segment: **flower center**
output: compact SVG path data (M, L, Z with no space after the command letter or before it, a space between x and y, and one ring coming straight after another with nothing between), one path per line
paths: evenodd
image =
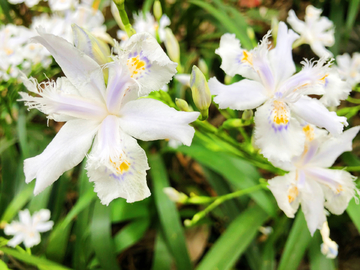
M297 187L295 186L293 186L289 188L288 193L288 199L289 203L291 203L295 200L298 195L299 192Z
M244 50L243 52L243 56L241 60L243 63L247 63L252 66L253 66L252 55L252 54Z
M288 111L284 102L275 100L273 103L272 119L275 124L280 125L287 125L289 121L289 115Z
M140 57L138 54L137 56L130 58L127 61L127 65L129 69L131 76L131 78L138 78L144 72L146 67L146 63L144 60L140 59Z
M127 160L123 161L122 160L114 161L110 158L110 162L112 166L116 171L118 174L122 174L127 171L129 170L131 164Z

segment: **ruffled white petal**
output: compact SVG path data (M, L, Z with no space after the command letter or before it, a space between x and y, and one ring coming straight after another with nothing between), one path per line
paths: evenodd
M307 122L319 127L325 128L334 135L338 135L342 132L344 125L347 125L347 121L346 117L339 117L335 112L331 112L318 100L305 96L304 96L294 103L290 105L293 112L298 116Z
M321 97L320 101L327 107L335 106L339 106L340 104L340 100L346 100L349 95L351 91L351 86L340 78L340 75L334 69L325 79L325 92L323 96Z
M105 93L105 85L102 71L100 66L92 59L73 46L73 45L62 38L51 34L45 33L41 28L37 30L40 36L33 37L33 41L40 43L49 51L59 65L66 76L70 81L79 91L82 96L99 101L103 101L103 97Z
M177 111L161 102L153 99L146 98L130 101L121 108L119 121L122 130L128 134L138 139L145 140L145 141L163 139L174 139L180 141L186 145L190 145L195 131L193 127L188 125L199 117L199 112L185 112Z
M267 92L261 83L245 79L233 84L229 85L225 85L221 83L214 77L209 80L208 85L212 95L215 95L214 102L218 104L220 109L228 108L233 109L240 110L253 109L259 106L263 103L268 99Z
M24 170L27 184L35 178L36 180L34 194L38 194L48 186L58 179L64 172L72 168L81 162L91 145L99 124L97 121L75 120L70 120L64 125L52 141L40 155L24 160Z
M268 181L269 185L268 188L270 189L274 196L280 209L290 218L294 218L296 212L297 212L300 202L299 191L296 185L296 174L294 171L282 176L278 176Z
M324 168L332 166L337 158L344 152L352 150L352 141L360 130L360 125L349 129L345 131L340 135L336 137L329 137L321 144L317 153L309 162L313 167L322 167Z
M295 10L290 10L288 14L288 16L287 21L296 32L301 34L305 29L305 22L300 20L299 20L294 11Z
M140 86L140 95L148 95L151 91L158 90L164 85L168 83L176 72L177 63L171 61L159 45L154 37L147 33L134 34L119 51L119 57L121 61L126 61L132 78L138 82Z
M293 156L296 156L301 154L304 148L305 139L305 135L302 130L302 128L297 120L290 115L290 111L286 104L280 101L269 101L257 109L254 120L255 122L255 131L254 135L255 139L255 144L261 149L261 153L270 160L276 160L285 162L290 161Z
M339 215L343 213L347 207L349 202L355 195L355 185L354 180L357 178L353 176L348 172L341 170L334 170L319 168L309 168L306 173L311 174L312 178L322 184L322 188L326 199L325 206L328 210L334 214Z
M95 189L102 203L108 205L114 199L119 197L124 198L129 202L139 201L151 195L146 183L146 170L149 169L146 155L143 149L137 144L136 140L131 137L120 130L118 117L109 116L104 121L96 139L86 167L90 181L95 183Z
M269 53L270 61L274 75L276 84L278 84L291 76L296 71L294 62L292 56L292 44L299 36L291 30L289 30L284 22L280 22L278 28L277 41L275 49L271 50Z

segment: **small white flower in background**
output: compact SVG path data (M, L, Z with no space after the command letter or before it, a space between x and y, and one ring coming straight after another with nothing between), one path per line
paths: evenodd
M25 5L31 8L32 7L35 5L36 5L41 1L39 0L8 0L8 2L12 4L16 4L25 3Z
M336 60L338 69L338 71L343 79L347 81L350 85L352 87L353 87L359 83L360 83L360 53L354 53L352 57L347 53L344 53L346 54L336 56Z
M330 231L327 220L325 221L320 231L322 238L323 242L321 245L321 251L327 258L332 259L336 258L338 254L338 246L336 242L330 239Z
M102 67L85 53L63 39L39 30L39 36L33 39L45 46L53 56L66 76L53 81L37 83L35 79L24 78L24 83L28 90L41 97L35 97L21 92L22 99L29 108L36 108L48 115L49 119L66 122L53 140L40 155L24 160L24 170L27 184L36 177L34 193L37 194L58 179L61 174L79 164L91 148L86 167L90 181L94 183L96 191L103 204L108 204L114 199L120 197L127 199L127 203L141 200L151 195L146 183L146 172L149 168L145 152L138 144L135 138L146 141L161 139L177 139L186 145L190 145L195 131L189 124L197 119L199 112L179 112L159 101L148 98L137 98L144 96L168 83L176 71L176 63L171 62L154 38L147 33L133 35L128 41L125 46L118 50L119 55L114 57L114 61L104 66L108 71L108 80L106 85Z
M290 161L293 156L300 155L304 149L305 137L300 122L304 121L326 129L336 136L342 133L343 125L347 125L346 118L337 116L335 112L331 112L318 100L307 96L312 94L323 95L325 91L326 79L330 72L329 63L325 64L325 58L314 62L304 61L302 70L295 74L295 65L292 58L292 44L299 36L292 31L288 29L284 22L279 23L276 48L269 50L269 32L263 39L260 45L251 51L246 51L240 47L240 43L233 34L224 34L220 41L220 47L215 52L221 56L222 60L221 68L230 76L239 74L246 78L230 85L224 85L215 78L209 79L209 89L214 96L214 102L219 104L220 109L228 108L239 110L244 110L257 108L254 119L255 123L254 144L261 149L262 154L271 161L273 160Z
M269 183L269 188L275 197L279 206L289 218L293 218L300 204L304 213L310 233L313 235L316 229L321 229L326 220L326 216L324 212L324 207L334 214L339 215L343 213L347 207L350 200L355 196L358 191L354 183L355 177L345 170L336 170L328 169L343 152L352 151L352 141L360 129L360 126L354 127L347 130L340 135L336 137L329 135L323 130L318 129L310 125L305 125L303 129L306 139L305 148L301 156L293 158L291 162L280 162L274 163L274 165L289 172L283 176L278 176L268 181Z
M320 16L323 11L310 5L306 7L305 21L299 20L293 10L289 10L287 21L296 32L300 34L300 39L302 39L304 43L309 44L312 50L317 56L322 57L331 57L332 53L324 47L330 47L334 44L335 40L334 35L334 26L332 22L328 18L323 16L321 18Z
M25 247L30 248L40 243L41 239L40 232L45 232L51 230L53 226L53 221L49 221L50 217L50 211L47 209L42 209L34 213L32 217L29 211L30 210L26 209L19 212L19 221L12 221L12 223L5 226L4 231L5 235L15 235L12 239L8 241L7 245L14 247L18 245L22 242L24 243Z
M139 12L139 14L134 13L133 16L134 20L133 27L137 34L138 33L142 33L146 32L150 34L154 37L156 37L156 31L158 31L159 38L161 42L165 42L165 28L170 25L170 20L166 15L162 15L158 23L150 12L146 12L145 14L141 12ZM118 40L119 39L125 42L128 38L125 31L119 30L117 33Z
M60 0L48 0L49 5L51 10L54 11L63 11L68 10L77 6L79 2L78 0L64 0L58 1Z
M174 77L177 81L181 83L181 84L190 88L190 80L191 74L176 74Z

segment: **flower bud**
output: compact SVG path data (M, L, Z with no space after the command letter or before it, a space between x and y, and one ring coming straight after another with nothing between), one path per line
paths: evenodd
M230 84L233 77L226 74L224 79L224 83L227 85Z
M244 121L251 120L253 116L253 110L249 109L251 110L245 110L242 115L242 118Z
M192 96L195 104L198 109L200 110L201 114L201 120L206 120L208 116L208 109L211 103L211 95L210 90L208 86L208 84L204 75L200 70L199 68L194 65L192 68L192 71L190 81L190 85L192 92Z
M153 12L155 17L157 21L159 21L162 15L162 9L161 4L159 0L156 0L154 3L153 8Z
M338 246L336 242L331 240L329 236L330 236L330 229L329 229L327 221L325 221L320 231L323 241L323 242L321 245L321 251L327 258L332 259L336 258L338 254Z
M226 120L222 125L222 128L227 129L231 129L238 128L243 126L243 121L240 119L230 119Z
M180 63L180 51L179 44L176 38L170 28L165 28L165 38L164 42L167 52L168 55L171 60L177 63Z
M75 24L72 24L73 36L74 43L76 47L94 60L100 65L106 64L111 61L110 55L111 55L109 47L106 43L92 35L91 33Z
M171 187L167 187L163 189L163 191L168 197L171 201L179 203L185 202L188 198L188 196L183 193L179 192L175 189Z
M199 69L200 69L206 77L208 74L208 67L204 59L200 58L202 59L199 59L198 66L199 64Z
M181 111L189 112L192 110L189 107L188 103L183 99L177 98L176 97L175 102L177 106Z

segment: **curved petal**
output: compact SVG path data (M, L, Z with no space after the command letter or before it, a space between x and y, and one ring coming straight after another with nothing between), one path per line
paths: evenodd
M94 100L103 101L103 97L105 93L105 84L101 67L92 59L73 46L73 45L62 38L54 35L45 33L42 28L38 28L38 32L40 36L33 37L32 40L43 45L51 54L59 65L66 76L70 81L79 91L83 97L89 97Z
M273 194L275 198L280 209L290 218L294 218L295 214L298 209L300 200L299 196L299 192L296 183L296 172L294 171L282 176L278 176L268 181L269 185L268 187Z
M39 210L40 211L34 213L32 219L33 219L33 223L36 224L40 222L48 221L50 218L51 213L50 210L46 209L43 209Z
M275 49L274 49L269 52L270 61L274 75L276 84L283 81L291 76L296 71L294 62L292 56L292 44L299 36L291 30L289 30L284 22L280 22L278 28L277 41Z
M320 41L318 41L310 43L310 46L312 50L317 56L322 57L329 58L333 56L333 55L330 51L326 49L324 43Z
M95 189L102 203L108 205L114 199L119 197L124 198L129 202L139 201L151 195L146 183L146 172L149 168L145 151L137 144L136 140L120 130L119 121L115 116L109 116L107 120L103 122L102 126L96 139L86 167L90 181L95 183ZM113 134L105 134L109 132Z
M325 206L328 210L337 215L339 215L343 213L347 207L349 202L355 195L355 185L354 181L356 178L349 173L345 171L341 170L334 170L319 168L308 168L306 171L309 176L310 174L313 179L322 184L322 188L326 199Z
M290 105L293 112L301 118L307 122L319 127L325 128L334 135L339 135L343 130L344 125L347 126L347 121L346 117L339 117L335 112L331 112L318 100L305 96L304 96L294 103Z
M352 89L351 88L350 84L347 83L341 79L339 74L334 69L325 79L325 92L323 96L321 97L320 101L327 107L335 106L339 106L340 104L340 100L346 100L349 95Z
M306 184L303 188L299 189L299 192L301 192L301 207L305 217L309 231L312 236L317 229L321 229L323 224L326 220L324 209L324 195L322 190L319 184L312 180L307 177Z
M155 90L160 90L161 87L168 83L176 72L177 63L171 61L162 49L154 37L147 33L140 33L132 36L120 50L119 48L119 56L121 60L127 61L127 65L129 69L131 77L139 83L140 87L140 95L146 95Z
M218 104L220 109L228 108L233 109L240 110L253 109L259 106L267 100L266 90L261 83L245 79L230 85L225 85L221 83L214 77L209 80L208 85L212 95L216 95L214 102Z
M291 117L289 109L285 103L280 101L269 101L257 109L254 120L255 122L255 129L254 134L255 140L255 144L260 148L263 155L270 160L276 160L286 162L290 161L293 156L296 156L301 154L304 148L305 139L305 135L299 123L296 119Z
M51 230L53 228L54 222L52 221L47 221L49 222L41 223L37 224L35 227L35 229L39 232L45 232Z
M24 160L24 171L26 178L26 183L31 182L35 177L36 179L34 194L36 195L54 182L66 171L72 168L81 162L91 145L95 134L100 123L96 121L76 120L70 120L64 125L52 141L40 155Z
M345 131L337 137L330 137L323 141L323 142L320 146L318 151L314 157L308 162L314 167L331 167L334 163L337 158L344 152L352 150L352 141L360 130L360 125L349 129Z
M163 139L174 139L180 141L186 145L190 145L195 131L193 127L188 125L199 117L199 112L185 112L177 111L161 102L153 99L145 98L147 99L140 99L128 102L121 110L119 122L122 130L128 134L138 139L145 141Z

